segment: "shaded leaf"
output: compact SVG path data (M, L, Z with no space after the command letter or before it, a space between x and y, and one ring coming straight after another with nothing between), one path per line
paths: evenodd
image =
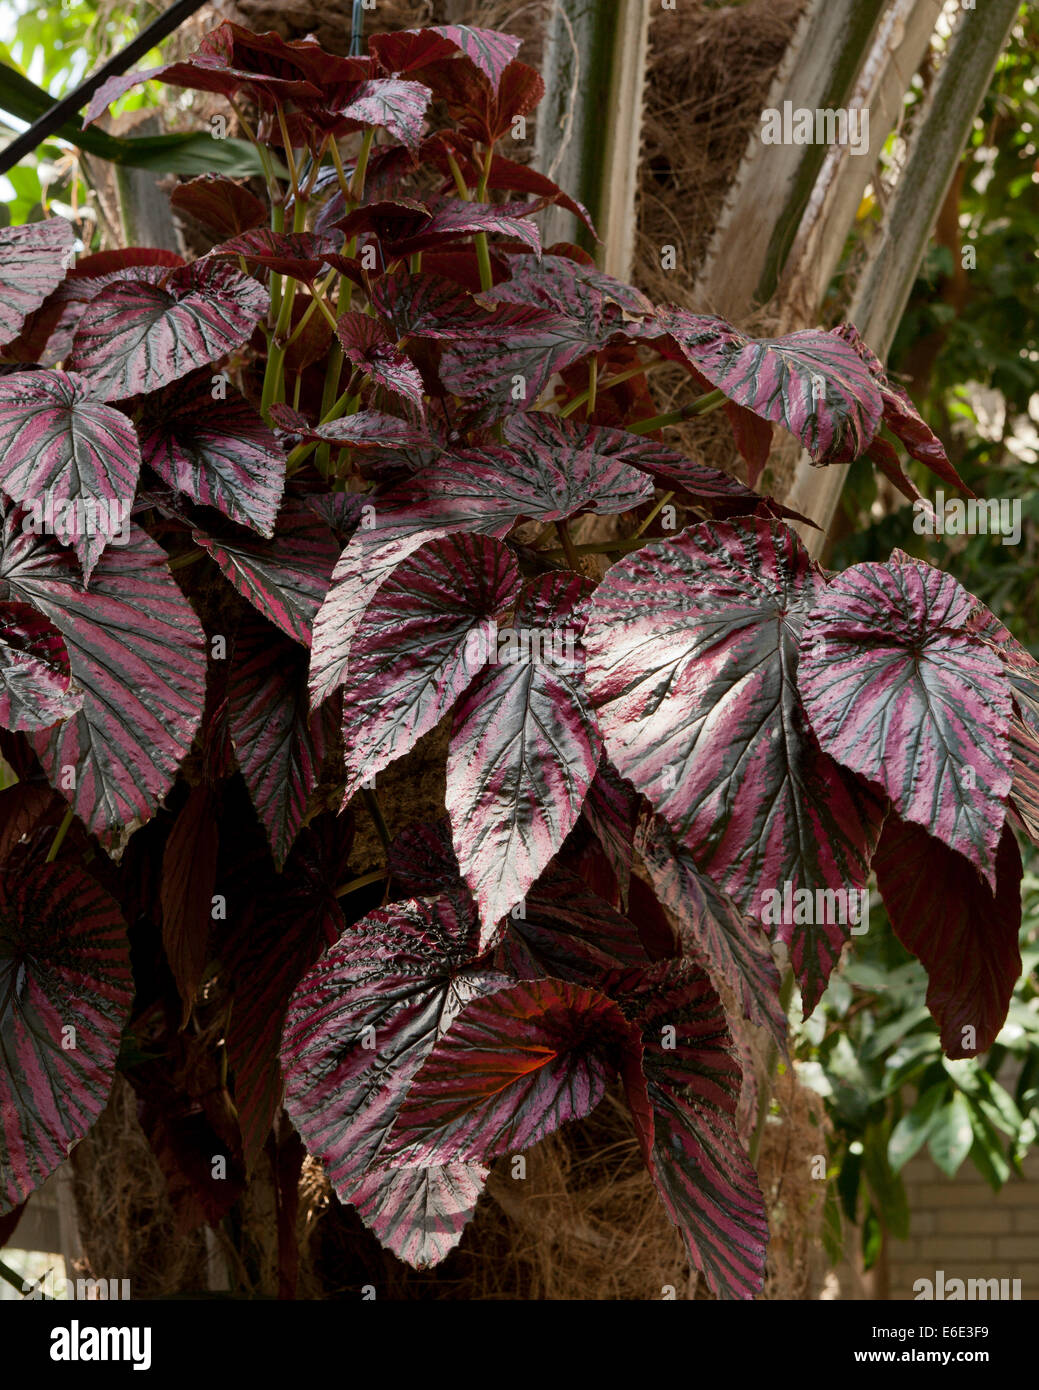
M878 884L894 930L902 944L922 962L928 973L927 1005L940 1028L943 1051L950 1057L973 1057L988 1050L1005 1021L1010 999L1022 969L1018 940L1021 921L1021 856L1012 829L1004 827L995 862L996 880L994 893L979 877L972 863L920 828L891 814L886 821L874 859Z
M112 1085L121 1035L133 994L126 929L115 901L75 865L38 865L31 873L0 875L0 1044L6 1065L0 1070L0 1213L17 1206L63 1163L73 1145L87 1133L103 1109Z
M235 392L214 399L208 373L148 398L138 427L144 461L165 481L200 505L213 507L232 519L268 537L272 536L285 482L285 455L277 440L254 409Z
M280 630L309 647L311 625L328 590L337 551L330 530L315 513L299 499L291 499L282 507L273 540L232 539L212 536L198 530L192 532L194 541L206 550L235 589Z
M202 980L208 955L209 931L213 908L213 893L217 867L218 829L214 795L208 787L200 785L192 789L174 824L165 846L160 895L163 947L182 1001L181 1027L187 1024Z
M397 1166L430 1166L463 1160L486 1160L530 1147L567 1122L588 1115L599 1102L625 1051L634 1053L635 1067L641 1050L637 1037L615 1005L593 989L546 978L515 984L467 1003L416 1073L393 1123L382 1157Z
M275 863L280 870L303 823L309 796L319 780L325 749L325 722L321 715L311 715L306 684L308 660L299 645L257 618L245 624L236 635L228 689L229 707L228 726L238 763L256 812L268 838Z
M733 992L746 1019L768 1031L784 1054L787 1047L787 1019L779 1000L780 980L764 930L758 921L740 911L731 898L697 870L693 860L674 843L660 819L654 818L641 823L635 844L652 880L658 899L676 916L682 928L684 945L699 959L713 978L720 980Z
M179 183L170 194L171 207L194 218L224 240L262 225L267 221L268 213L264 203L246 187L221 174L206 173L188 181Z
M650 1171L669 1217L682 1233L692 1261L717 1298L753 1299L762 1289L769 1227L755 1171L737 1135L735 1122L741 1079L720 1001L704 972L688 963L663 962L640 974L630 973L609 982L608 989L628 1018L642 1029L643 1067L654 1124Z
M424 389L421 375L411 359L399 348L390 330L379 320L359 311L350 311L337 320L337 336L342 347L345 360L369 376L371 383L404 397L422 410Z
M61 635L38 610L24 603L8 602L0 604L0 727L14 731L34 731L46 728L74 714L82 705L83 695L70 685L70 669L67 649Z

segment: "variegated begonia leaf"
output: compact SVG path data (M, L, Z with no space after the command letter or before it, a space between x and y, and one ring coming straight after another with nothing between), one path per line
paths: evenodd
M1012 758L1007 737L1011 706L1010 688L999 657L968 628L975 601L952 576L896 550L888 563L858 564L837 577L818 596L802 635L798 683L810 723L823 748L842 764L885 791L900 818L913 822L970 860L994 887L995 859L1012 779Z
M79 712L50 730L28 735L50 781L69 800L84 825L110 846L119 847L137 827L152 816L169 789L202 719L205 678L204 636L200 623L170 573L163 550L131 523L126 545L108 545L86 587L74 559L50 537L23 532L20 512L7 513L0 552L0 575L13 597L38 609L60 633L67 647L72 677L84 694Z
M769 889L833 890L844 898L824 899L808 921L777 921L777 936L789 945L807 1008L814 1007L849 933L849 891L863 889L880 825L881 804L819 749L801 706L796 680L800 629L826 584L795 535L783 524L748 518L742 522L697 524L671 540L650 544L612 567L594 594L585 639L588 686L611 762L660 812L701 873L708 875L745 913L761 918Z
M40 307L64 278L72 259L75 238L71 224L59 216L21 225L0 228L0 347L17 337L27 316Z
M575 825L598 763L603 745L583 682L582 613L577 608L590 586L578 577L554 573L530 582L520 599L512 630L501 634L493 662L484 668L455 710L447 763L447 803L460 870L476 900L486 934L524 898Z
M424 1201L415 1203L415 1183L386 1168L383 1159L388 1133L410 1084L426 1057L468 1001L511 983L506 975L473 965L480 952L477 923L447 897L391 904L345 930L337 943L306 973L291 997L281 1051L286 1083L286 1106L310 1153L321 1161L341 1201L355 1204L380 1238L419 1268L437 1263L457 1244L488 1171L480 1164L462 1163L433 1168L421 1189Z
M141 453L134 427L124 414L101 401L84 376L56 371L20 371L0 378L0 453L3 459L2 490L16 502L37 511L41 528L63 536L75 549L87 581L106 545L127 527L141 467Z
M520 588L515 562L506 547L487 537L462 535L425 544L394 570L367 607L351 647L350 680L343 695L343 734L347 779L343 800L349 799L359 786L411 749L423 734L435 727L497 649L497 616L513 604Z
M151 392L202 367L245 343L268 306L268 292L255 280L222 261L204 259L167 273L159 283L124 279L105 288L90 302L79 321L67 366L89 378L99 397L111 400Z

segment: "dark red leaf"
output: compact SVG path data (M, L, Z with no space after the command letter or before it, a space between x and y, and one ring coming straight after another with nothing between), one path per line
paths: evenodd
M445 25L373 35L369 39L369 50L387 73L399 73L416 71L460 51L496 87L509 63L514 59L521 45L521 40L510 35L463 25Z
M733 992L745 1018L768 1031L785 1054L788 1022L779 1000L780 978L762 924L739 910L733 900L697 869L691 857L676 844L659 818L654 817L641 824L635 846L649 873L659 901L671 911L680 923L684 944L716 981L721 981Z
M596 988L609 971L650 964L634 924L557 862L553 863L526 895L523 914L511 916L493 959L496 967L519 979L536 979L546 975Z
M177 817L166 843L163 859L160 896L163 947L183 1004L181 1027L185 1025L190 1017L206 966L217 864L218 829L214 794L207 786L201 785L193 788Z
M227 1035L228 1056L234 1072L234 1089L247 1165L254 1167L283 1100L283 1079L279 1056L282 1030L290 995L325 947L338 938L346 926L334 891L340 874L345 873L345 853L349 850L350 834L343 835L344 820L325 819L303 831L282 875L258 889L255 876L248 872L226 885L231 930L222 952L234 989L234 1006Z
M170 85L231 96L243 88L263 102L322 98L326 88L339 83L353 83L368 74L369 60L362 58L342 58L325 52L313 37L287 42L274 32L258 34L226 21L204 35L197 50L185 60L161 67L108 78L94 93L84 119L85 126L98 119L108 106L136 85L147 80L158 80Z
M838 339L851 345L865 363L879 390L883 404L883 422L904 446L911 457L921 462L943 482L974 497L948 459L944 446L922 418L904 389L891 381L881 362L863 341L852 324L844 324L832 331Z
M223 240L261 226L267 221L268 214L264 203L244 186L223 175L208 173L177 185L170 194L170 203L173 208L192 217L214 232Z
M614 1004L591 988L546 978L515 984L468 1002L435 1045L416 1074L393 1123L381 1158L394 1165L427 1167L462 1161L484 1161L533 1146L565 1123L588 1115L601 1099L625 1052L634 1053L636 1066L641 1049L637 1035Z
M971 862L924 831L892 814L888 816L874 859L878 885L893 927L904 946L921 960L928 973L927 1005L941 1030L942 1047L948 1057L974 1057L990 1049L1006 1018L1010 1000L1022 968L1018 940L1021 918L1021 856L1011 827L1004 828L995 858L995 888L991 890L979 877Z
M394 137L411 149L417 149L421 142L426 112L432 95L429 88L419 82L396 79L376 78L362 84L351 92L346 103L335 102L330 109L336 118L347 123L347 129L358 129L370 126L379 126L388 130Z
M317 278L324 268L324 257L327 252L337 250L341 243L339 238L331 234L293 233L278 233L264 227L255 227L215 246L205 259L240 258L250 267L258 267L308 283Z
M236 635L229 685L229 732L249 794L269 841L276 865L280 870L303 823L309 795L318 782L325 751L325 722L320 714L311 715L306 687L307 669L306 653L294 642L258 619L247 623Z
M432 442L427 433L405 420L373 410L366 410L317 426L311 426L302 415L285 405L277 404L271 407L271 417L280 428L304 441L325 442L348 447L395 449L408 446L429 447Z
M682 1233L692 1260L717 1298L751 1300L762 1290L769 1225L755 1171L738 1137L735 1122L741 1079L720 1000L703 971L686 963L663 962L645 972L619 977L609 988L627 1016L642 1028L644 1076L654 1124L650 1170L669 1217Z

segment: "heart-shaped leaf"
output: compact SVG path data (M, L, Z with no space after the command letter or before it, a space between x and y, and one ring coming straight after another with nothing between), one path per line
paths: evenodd
M64 278L72 259L74 236L71 225L62 218L54 217L20 226L0 228L0 347L17 337L27 316L39 307Z
M738 523L699 523L672 540L649 545L613 566L593 597L585 644L588 656L587 680L610 760L666 820L697 866L751 916L761 916L764 890L789 882L794 889L847 891L864 887L883 808L819 750L801 707L795 680L800 629L825 583L794 534L780 523L749 519ZM811 922L780 922L778 936L789 943L808 1009L814 1006L848 934L847 919L828 898Z
M359 785L411 749L423 734L434 728L496 648L496 617L514 602L519 589L518 573L510 552L494 540L479 536L461 536L425 545L395 569L367 607L351 647L350 681L344 700L343 733L347 779L343 800L350 798Z
M127 526L140 471L141 455L135 430L125 414L97 400L90 382L80 375L49 371L25 371L0 378L0 451L4 460L3 489L13 500L27 507L35 503L41 530L46 528L45 510L74 547L88 580L106 544Z
M252 407L239 394L224 389L214 398L210 377L206 375L147 398L139 427L143 460L170 485L200 505L214 507L232 519L268 537L272 536L285 482L285 455L277 440Z
M582 661L578 649L583 621L573 610L586 593L586 581L556 573L530 583L521 599L511 637L472 685L455 712L447 765L447 803L461 871L475 898L487 933L524 897L574 827L595 772L602 744L583 684Z
M103 1109L112 1084L121 1035L133 994L126 929L116 902L76 865L40 865L30 872L0 874L0 1047L6 1064L0 1070L0 1213L15 1207L63 1163L74 1144L87 1133Z
M97 393L107 400L151 392L213 361L245 343L268 306L268 293L253 279L221 261L204 259L169 273L161 285L129 280L108 286L92 300L81 317L68 362L68 367L89 377Z
M821 593L803 634L798 681L810 723L823 748L841 763L885 790L901 818L914 822L972 861L994 887L995 859L1012 778L1012 761L1007 735L1012 700L1000 659L976 636L967 631L974 600L952 576L896 551L888 563L859 564L842 573Z
M996 881L994 893L979 877L971 862L915 825L890 814L886 821L874 859L878 884L894 930L904 946L921 960L928 973L927 1005L941 1030L942 1047L949 1057L974 1057L990 1049L1006 1018L1010 999L1022 970L1018 939L1021 922L1021 855L1010 826L1003 829L995 861Z
M107 844L116 848L159 807L191 745L202 716L205 676L204 635L195 614L173 580L160 547L132 524L127 545L106 548L87 589L73 561L52 539L23 533L16 512L7 515L0 557L0 575L15 598L35 606L64 637L72 675L84 695L80 711L51 731L29 736L50 781L70 801L81 821Z
M638 1037L615 1005L593 989L547 978L512 985L467 1003L432 1050L411 1083L389 1134L383 1158L394 1165L425 1167L459 1161L483 1161L532 1146L566 1122L587 1116L602 1098L625 1053L633 1054L636 1068L641 1050Z
M303 978L290 1000L281 1053L286 1082L286 1106L310 1153L322 1161L341 1201L352 1202L357 1195L361 1214L375 1218L377 1234L396 1223L382 1217L385 1177L375 1169L408 1086L433 1046L468 1000L510 983L501 973L471 968L479 949L475 926L446 898L398 903L375 912L350 929ZM455 1203L452 1219L434 1213L429 1219L442 1230L439 1241L420 1243L422 1258L432 1262L456 1243L470 1210L459 1211ZM451 1164L448 1176L433 1180L454 1187L481 1180L486 1171L467 1164L464 1173Z

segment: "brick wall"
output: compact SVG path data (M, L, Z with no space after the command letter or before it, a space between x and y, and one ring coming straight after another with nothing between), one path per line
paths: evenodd
M1022 1279L1021 1299L1039 1299L1039 1151L1033 1150L1022 1166L1027 1180L1011 1179L999 1194L994 1193L968 1159L953 1181L947 1178L926 1155L916 1157L903 1170L910 1212L910 1237L907 1241L889 1240L886 1255L888 1298L914 1300L913 1282L920 1278L935 1279L936 1270L943 1270L947 1279Z

